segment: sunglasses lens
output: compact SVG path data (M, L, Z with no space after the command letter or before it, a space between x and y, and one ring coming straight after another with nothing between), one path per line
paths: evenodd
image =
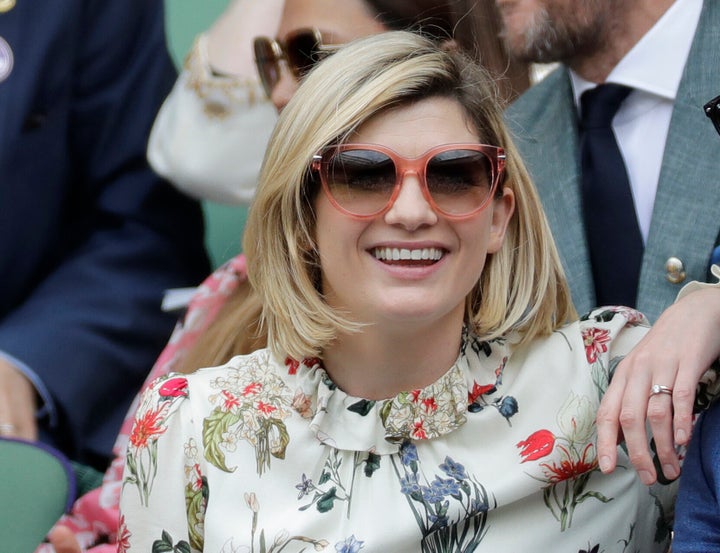
M288 38L285 48L289 63L297 78L302 78L316 64L321 60L320 55L321 41L319 36L316 32L310 31L302 31Z
M492 191L493 179L493 170L490 158L483 153L473 150L457 149L442 152L432 157L428 162L426 168L426 180L428 189L433 200L439 209L450 215L463 215L471 213L487 202Z
M396 193L399 176L409 171L414 172L425 182L434 209L447 216L462 217L478 212L485 207L491 198L496 180L494 157L481 149L459 148L441 149L435 154L429 153L420 158L408 159L364 146L349 145L326 151L322 156L320 164L320 175L323 186L335 205L345 212L362 217L373 216L383 212L392 202Z
M323 171L322 175L327 191L339 206L348 212L358 215L371 215L383 210L391 198L396 182L396 176L395 165L392 159L385 154L377 151L365 149L343 150L335 153L323 164Z
M269 97L280 78L280 70L279 61L273 48L273 44L271 40L265 37L259 37L254 40L254 49L256 65L261 82L266 93Z

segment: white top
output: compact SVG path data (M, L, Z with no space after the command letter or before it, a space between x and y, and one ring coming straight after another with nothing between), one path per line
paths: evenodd
M639 224L643 239L647 241L664 150L674 103L701 13L704 0L676 0L664 15L626 55L611 72L605 81L630 86L636 89L622 104L613 121L613 129L626 165L634 199ZM583 92L596 86L570 71L577 107Z
M673 502L675 485L644 487L621 447L618 470L606 477L597 468L595 414L613 366L648 330L639 312L614 307L519 348L511 338L487 343L466 335L458 361L432 385L377 402L349 396L333 384L318 359L294 360L275 357L267 349L235 358L223 367L202 369L190 375L168 375L153 383L142 399L129 445L121 501L120 551L300 552L305 551L402 553L480 551L602 552L666 551L670 531L663 518Z

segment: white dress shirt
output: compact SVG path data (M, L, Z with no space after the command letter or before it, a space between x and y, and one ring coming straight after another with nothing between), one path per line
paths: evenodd
M606 81L629 86L636 89L620 107L612 126L627 168L639 224L643 239L647 240L664 150L674 103L702 10L703 0L676 0L670 8L634 47L626 55L611 72ZM577 107L583 92L596 86L571 71L572 85Z

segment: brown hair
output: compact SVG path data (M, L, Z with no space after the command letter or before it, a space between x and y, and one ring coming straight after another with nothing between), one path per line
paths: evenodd
M507 104L530 86L529 65L512 57L500 37L501 25L501 18L494 0L365 0L366 4L374 11L381 22L391 30L411 30L419 32L429 38L440 41L453 39L461 49L486 68L496 80L502 100Z

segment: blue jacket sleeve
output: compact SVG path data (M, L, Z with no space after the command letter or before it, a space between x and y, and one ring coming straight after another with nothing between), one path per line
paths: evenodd
M694 427L692 439L683 464L676 509L673 548L673 553L705 553L720 552L720 504L717 497L720 491L720 403L716 402L701 417Z
M112 445L130 402L172 330L174 318L159 310L164 289L197 285L210 269L204 248L201 206L180 194L150 171L145 155L150 126L176 75L165 44L163 0L35 0L17 3L9 12L0 15L0 33L15 55L12 72L0 85L0 276L0 350L24 362L40 378L51 395L58 417L55 425L41 419L41 437L75 459L102 468L110 457Z

